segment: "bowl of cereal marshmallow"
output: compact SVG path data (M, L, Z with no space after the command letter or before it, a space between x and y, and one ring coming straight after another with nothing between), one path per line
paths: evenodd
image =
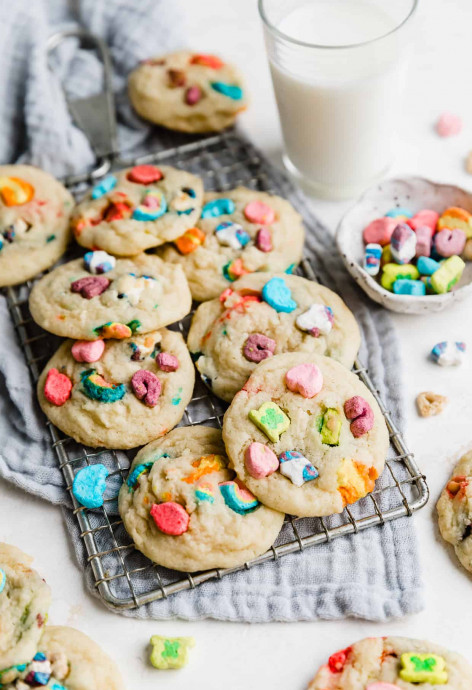
M415 314L440 311L454 302L472 295L472 194L456 186L435 183L423 178L412 177L386 180L369 189L342 219L337 231L337 245L348 271L370 298L392 311Z

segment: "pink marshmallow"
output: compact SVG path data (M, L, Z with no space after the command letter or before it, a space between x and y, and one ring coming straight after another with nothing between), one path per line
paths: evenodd
M346 401L344 404L344 411L347 418L352 420L350 427L351 433L357 438L363 435L372 429L374 425L374 414L368 402L360 396L354 396Z
M387 216L373 220L369 225L367 225L363 232L363 239L365 244L375 243L384 246L390 243L391 236L398 223L396 219Z
M292 392L299 393L306 398L312 398L320 392L323 385L323 376L319 367L311 363L306 363L297 365L288 370L285 376L285 381L287 386Z
M420 226L415 229L416 237L416 257L424 256L429 257L431 253L432 243L432 238L433 232L430 227L426 226Z
M452 230L448 229L444 229L435 235L435 248L438 254L445 258L461 254L465 246L466 240L466 234L460 229L457 228Z
M462 128L462 120L459 116L452 113L443 113L439 118L436 124L436 131L439 136L444 137L448 137L457 135L461 132Z
M172 372L178 370L179 366L179 362L177 357L169 353L162 352L157 354L156 359L157 364L160 370L167 372Z
M276 216L274 210L269 206L263 202L256 200L247 203L244 209L244 215L249 222L265 225L271 225L275 220Z
M149 513L153 519L156 526L159 530L165 534L173 536L178 536L186 532L188 529L190 517L184 507L177 503L171 501L159 504L153 504Z
M131 386L136 397L150 407L154 407L157 403L160 395L162 386L160 380L155 374L148 370L143 369L134 373L131 380Z
M253 478L260 479L268 476L277 470L279 466L279 461L275 453L267 446L259 442L253 442L247 449L245 455L245 466L248 472Z
M430 228L433 235L436 230L437 223L439 219L439 214L432 210L427 209L423 209L416 214L410 219L406 221L411 228L416 231L420 227L426 226Z
M94 341L75 341L71 348L71 353L76 362L85 362L89 363L99 361L105 349L105 345L104 341L99 339Z
M272 251L273 247L272 242L272 238L269 228L263 227L258 230L256 237L256 246L259 250L264 252L268 252Z

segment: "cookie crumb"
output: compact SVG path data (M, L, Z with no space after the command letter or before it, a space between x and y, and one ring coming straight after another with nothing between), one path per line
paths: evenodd
M442 413L448 403L448 398L430 391L426 391L419 394L416 399L417 408L420 416L425 417L434 416Z

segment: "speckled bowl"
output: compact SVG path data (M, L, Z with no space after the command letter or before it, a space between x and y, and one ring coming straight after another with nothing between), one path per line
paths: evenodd
M369 189L345 215L339 224L336 237L338 248L348 271L371 299L392 311L411 314L420 314L440 311L457 301L472 296L472 262L467 262L462 278L451 292L441 295L412 296L398 295L386 290L371 276L363 269L364 249L363 230L372 220L383 215L394 207L405 207L415 213L424 208L435 210L440 213L450 206L459 206L472 213L472 194L456 186L441 184L417 177L386 180Z

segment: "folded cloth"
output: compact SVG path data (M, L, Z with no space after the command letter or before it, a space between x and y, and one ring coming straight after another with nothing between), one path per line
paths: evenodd
M112 3L101 0L77 0L73 15L66 0L39 1L16 0L4 17L0 29L4 60L0 91L0 155L3 162L20 158L44 167L57 175L80 171L93 163L93 154L83 134L72 125L60 87L48 71L44 47L48 35L59 28L81 25L108 41L113 55L120 121L119 130L122 153L166 145L167 141L133 114L124 96L127 72L143 57L178 47L182 24L175 0L116 0ZM198 587L123 613L131 616L156 619L177 616L188 619L211 618L242 621L301 620L355 616L379 621L416 612L422 608L422 594L413 521L405 518L349 537L344 537ZM61 504L78 562L84 572L89 591L98 594L76 517L72 512L65 482L50 443L49 432L38 406L25 360L14 333L4 297L0 297L0 438L7 440L0 449L0 476L27 491L56 504ZM393 418L403 427L399 349L387 312L369 302L363 293L350 281L339 259L330 233L313 217L300 193L254 149L250 163L259 158L262 176L272 181L304 213L308 231L307 250L319 279L340 293L354 312L363 332L363 359ZM97 82L99 67L94 57L81 52L74 43L64 47L56 57L55 68L71 94L82 95ZM120 601L132 595L126 576L111 580L111 594ZM148 570L133 574L134 596L147 592L153 574ZM111 555L101 561L108 576L120 575L121 561ZM378 499L383 510L398 503L398 493L390 491ZM136 568L146 564L144 557L132 553ZM313 528L313 522L300 520L299 531ZM339 524L339 517L327 518L328 527ZM352 508L353 515L362 514L362 502ZM247 181L252 181L253 171L248 166ZM203 157L200 165L207 167L209 158ZM388 482L387 472L379 482ZM151 22L154 31L146 31Z

